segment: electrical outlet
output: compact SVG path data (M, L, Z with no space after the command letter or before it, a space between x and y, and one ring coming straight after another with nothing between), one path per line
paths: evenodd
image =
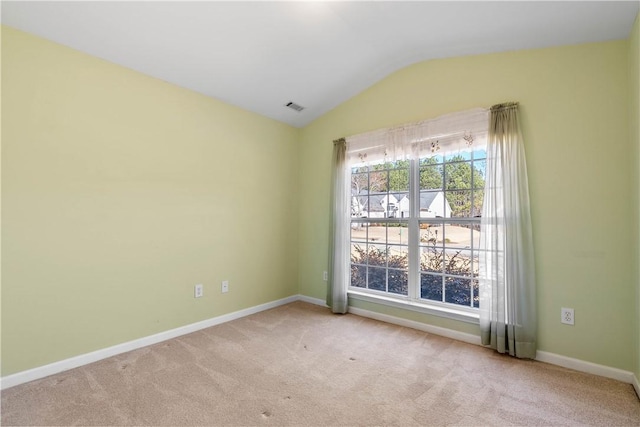
M221 292L223 293L227 293L229 290L229 281L226 280L222 282L221 288Z
M565 307L561 308L561 323L570 325L574 325L574 309L572 308L563 308Z
M328 281L328 273L329 272L325 271L323 273L323 281Z
M203 285L201 284L196 284L194 288L194 298L199 298L203 296Z

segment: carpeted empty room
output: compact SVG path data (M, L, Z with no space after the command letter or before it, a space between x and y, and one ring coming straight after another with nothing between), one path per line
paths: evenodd
M415 330L352 315L333 315L328 309L302 302L295 302L49 377L2 391L2 425L604 425L640 425L640 404L632 385L535 361L518 360L484 348Z

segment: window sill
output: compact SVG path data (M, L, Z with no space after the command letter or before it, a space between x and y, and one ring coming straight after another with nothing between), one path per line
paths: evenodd
M475 324L479 324L479 314L476 312L472 312L454 308L439 306L411 301L407 299L400 299L353 290L348 290L348 297L356 300L379 304L395 308L403 309L464 322Z

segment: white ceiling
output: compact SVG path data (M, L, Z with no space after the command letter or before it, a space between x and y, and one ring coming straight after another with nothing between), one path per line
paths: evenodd
M3 24L28 32L294 126L301 127L398 69L428 59L628 38L639 7L637 1L508 2L244 2L53 2L1 1L1 19ZM306 107L301 113L284 107L289 100Z

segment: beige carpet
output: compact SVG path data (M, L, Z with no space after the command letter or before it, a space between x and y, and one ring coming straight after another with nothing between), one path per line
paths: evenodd
M631 385L538 362L516 360L479 347L409 329L350 315L332 315L327 309L297 302L43 379L2 391L2 425L403 425L605 425L609 426L640 425L640 403Z

